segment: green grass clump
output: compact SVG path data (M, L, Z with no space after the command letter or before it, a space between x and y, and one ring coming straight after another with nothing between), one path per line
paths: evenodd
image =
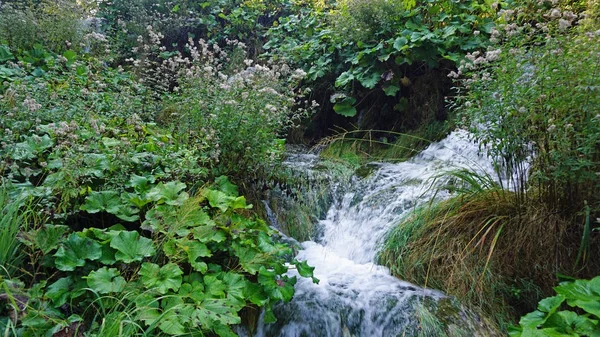
M416 210L390 233L378 258L380 263L390 268L392 274L402 279L432 288L440 289L458 298L465 303L494 317L501 326L535 307L541 296L550 292L557 281L557 273L582 276L598 270L598 262L589 260L583 268L573 268L580 242L580 233L568 231L574 220L559 215L535 198L524 201L517 194L486 183L490 178L479 179L474 175L459 172L456 177L471 178L469 188L460 188L457 196L441 202L427 205ZM591 249L598 253L595 247Z

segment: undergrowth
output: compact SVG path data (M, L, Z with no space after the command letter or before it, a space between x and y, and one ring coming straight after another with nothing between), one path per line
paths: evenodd
M585 276L600 268L598 261L589 260L585 266L577 265L577 253L581 238L581 233L572 230L574 218L566 218L535 198L523 203L514 192L504 190L489 180L459 172L458 179L470 177L468 189L463 188L457 196L444 201L423 206L408 217L390 233L377 261L390 268L391 273L402 279L432 288L441 289L470 305L496 318L501 325L505 325L535 307L540 298L550 293L560 274ZM592 244L592 257L600 253L596 244Z

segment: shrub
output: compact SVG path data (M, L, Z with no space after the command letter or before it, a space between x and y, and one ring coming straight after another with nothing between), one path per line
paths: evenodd
M25 51L33 49L34 45L43 43L47 49L60 53L70 49L80 50L87 45L89 36L85 37L89 29L83 21L85 14L84 9L73 1L68 0L52 1L45 0L40 2L24 4L28 2L12 3L3 3L0 8L0 42L6 44L14 50Z
M554 288L558 295L540 300L537 310L522 317L518 326L510 331L510 336L514 337L527 336L596 336L600 331L600 311L597 306L600 301L600 276L590 280L576 280L572 282L566 282Z
M286 64L253 65L251 60L244 60L238 65L232 62L227 70L222 62L228 55L217 46L210 48L202 39L196 45L192 40L188 46L196 57L191 60L192 67L181 73L182 77L175 95L171 95L166 104L167 108L163 113L163 117L172 123L180 133L189 133L192 137L199 136L206 137L215 168L219 174L232 174L237 173L250 174L258 169L268 167L282 152L283 139L285 132L316 106L314 102L306 108L296 106L301 96L295 87L304 75L303 71L290 69Z
M527 172L515 172L522 162L531 158L532 166L529 184L539 191L539 196L552 205L560 207L582 209L584 200L593 201L593 209L597 209L595 194L599 182L597 173L600 154L597 146L599 139L600 97L598 93L600 65L598 61L600 35L589 28L571 28L582 15L557 7L547 9L542 6L543 22L537 22L534 26L520 18L528 18L526 10L520 9L505 11L501 14L506 23L500 26L501 32L494 30L493 37L498 41L505 39L504 43L483 53L477 52L467 55L469 61L459 69L467 71L463 83L468 92L460 99L462 115L468 122L477 139L485 146L489 146L492 156L502 161L498 166L506 169L503 175L519 174L523 177Z

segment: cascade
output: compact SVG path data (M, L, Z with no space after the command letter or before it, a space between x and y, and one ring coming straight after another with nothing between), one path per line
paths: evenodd
M450 299L439 291L421 288L391 276L388 269L375 263L378 248L385 238L386 233L411 211L434 198L439 199L448 198L451 193L435 188L432 184L439 186L447 181L436 179L445 171L467 168L483 174L494 175L493 167L488 157L481 154L477 145L469 140L467 131L453 131L446 139L433 144L409 161L398 163L375 163L375 171L365 178L355 176L347 186L336 189L337 193L326 215L318 224L320 234L311 241L303 242L297 258L315 267L314 274L320 281L317 285L309 279L298 277L295 296L290 303L275 305L274 312L278 321L272 324L259 323L255 336L264 337L278 336L285 337L318 336L336 337L423 336L422 321L427 317L424 308L435 310L442 302L448 304ZM463 331L466 336L483 335L476 317L453 303L456 322L445 322L457 325L456 331ZM317 156L295 154L287 160L286 165L297 170L310 171L318 162ZM290 270L290 275L295 275L295 270Z

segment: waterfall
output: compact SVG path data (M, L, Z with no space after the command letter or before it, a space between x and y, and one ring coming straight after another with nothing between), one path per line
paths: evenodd
M467 132L458 130L452 133L442 141L433 144L411 160L400 163L376 163L374 172L366 178L355 177L334 200L325 217L319 221L320 236L313 241L303 242L297 258L315 267L314 274L320 281L317 285L309 279L298 277L295 296L290 303L275 305L274 310L278 322L271 324L259 323L256 336L277 336L286 337L315 336L356 337L423 336L420 310L425 306L449 299L439 291L421 288L391 276L388 269L375 263L376 254L388 231L395 226L411 211L429 201L434 197L438 199L448 198L450 194L432 187L432 181L443 172L460 168L466 168L485 174L495 175L489 158L481 155L478 146L469 140ZM317 161L314 156L295 156L287 160L287 166L308 171ZM469 336L477 335L472 326L465 326L463 330ZM459 308L463 318L469 316ZM295 275L295 271L291 270L289 275ZM464 322L456 324L470 325Z

